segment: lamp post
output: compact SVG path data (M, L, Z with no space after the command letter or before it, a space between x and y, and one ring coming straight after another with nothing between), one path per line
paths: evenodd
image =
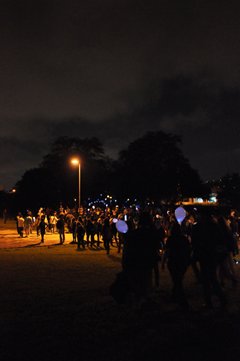
M80 212L81 198L80 200L81 196L81 175L80 164L79 160L75 159L74 158L71 162L74 164L78 164L79 166L79 210Z

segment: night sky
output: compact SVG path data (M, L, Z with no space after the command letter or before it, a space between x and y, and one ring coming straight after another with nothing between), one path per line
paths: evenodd
M1 0L0 23L1 44L0 63L0 183L9 191L26 171L39 165L43 156L49 153L51 144L58 136L97 137L102 141L107 155L115 159L121 149L126 149L129 143L142 136L148 131L162 131L182 136L182 149L193 168L197 169L203 180L220 178L227 173L240 172L240 0L175 0L135 0Z

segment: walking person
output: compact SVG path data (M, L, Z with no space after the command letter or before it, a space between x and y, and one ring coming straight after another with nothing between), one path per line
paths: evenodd
M49 221L49 227L53 235L56 231L56 227L57 219L56 212L54 212L53 215L50 216Z
M135 299L139 308L146 302L151 288L152 276L152 271L156 263L157 241L156 230L153 224L149 212L144 212L140 214L139 219L138 228L133 230L125 234L127 235L124 241L123 247L122 264L123 272L127 275L130 291L134 293Z
M23 239L24 222L25 224L24 219L21 213L19 213L19 215L17 217L17 222L18 232L21 238L22 237Z
M76 243L77 233L76 235L77 226L77 222L75 218L73 218L71 222L71 231L73 239L72 243Z
M82 222L82 218L80 216L76 225L76 232L78 244L78 249L80 249L81 244L83 248L84 249L85 249L85 245L84 236L86 231L84 227Z
M35 227L37 234L37 236L40 236L40 227L39 227L41 220L41 216L39 215L37 215L35 222Z
M33 222L32 218L30 214L30 212L28 212L26 217L25 218L25 229L26 237L29 237L31 229Z
M227 304L227 300L219 282L217 276L217 268L219 264L219 251L226 243L224 238L223 233L219 225L214 221L212 216L209 210L204 208L200 215L200 219L197 224L193 226L192 235L192 245L193 253L198 261L200 265L201 279L203 290L205 302L202 307L204 309L212 309L213 307L211 296L212 292L211 285L220 302L222 310L226 309Z
M117 246L118 247L117 235L116 222L115 224L114 219L111 219L110 225L111 225L112 238L112 242L113 242L113 238L114 239Z
M111 230L110 223L108 218L105 218L102 231L104 243L104 246L107 252L107 256L109 254L111 239L112 241L112 235Z
M57 222L57 228L59 232L60 240L60 244L63 244L65 241L65 225L64 214L60 214L60 217Z
M20 234L18 224L18 220L21 215L21 212L18 212L18 214L15 218L17 230L17 233Z
M97 236L97 247L100 247L100 245L101 231L102 227L101 218L100 217L95 221L94 226L95 228L95 232Z
M3 212L4 225L5 223L6 225L7 218L8 218L7 214L7 210L5 209Z
M121 232L117 232L118 236L118 249L117 253L121 253L121 251L123 243L123 234ZM123 215L121 212L118 216L118 221L121 220L123 220Z
M94 227L92 222L91 219L87 218L89 219L86 219L86 225L87 241L87 247L89 247L90 239L91 237L91 245L92 247L94 240L93 242L92 235L94 231Z
M95 238L94 240L95 234L96 229L94 225L94 224L96 221L92 216L91 219L91 224L92 222L91 231L91 247L93 247L95 242Z
M232 231L234 242L234 256L239 254L239 249L238 245L239 239L238 228L238 224L235 217L230 217L230 227Z
M41 236L41 243L44 243L44 236L46 232L47 225L48 225L45 221L45 216L43 216L42 215L41 220L39 224L39 228Z
M162 265L162 272L165 268L165 263L167 260L167 266L173 282L172 297L173 301L179 304L183 311L187 311L189 307L184 291L183 286L183 279L187 269L190 264L190 244L188 239L182 232L181 227L179 223L173 223L170 231L170 235L166 242L165 251L163 256Z
M221 286L224 287L224 278L231 280L234 287L237 285L238 279L236 274L234 261L233 259L233 255L235 252L235 242L230 228L227 223L225 218L223 216L219 216L218 219L218 223L221 228L223 232L224 237L226 241L226 250L227 256L219 265L219 277Z

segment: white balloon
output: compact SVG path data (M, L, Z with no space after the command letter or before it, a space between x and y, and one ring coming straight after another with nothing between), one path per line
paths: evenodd
M181 222L185 219L186 215L186 212L184 208L180 207L179 207L177 208L176 208L175 212L175 216L178 222L179 223L183 223Z
M123 233L127 233L128 229L128 225L124 222L126 221L120 220L116 223L116 227L118 231L118 232Z

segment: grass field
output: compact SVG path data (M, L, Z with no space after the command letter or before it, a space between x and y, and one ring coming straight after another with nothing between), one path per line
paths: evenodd
M148 308L139 311L136 307L118 306L109 294L109 287L114 280L116 273L121 270L121 255L117 253L116 247L112 247L108 257L105 250L93 250L77 251L75 244L50 247L36 247L12 249L0 249L0 289L1 293L0 304L1 315L0 322L0 360L30 360L39 361L62 360L153 360L157 359L164 360L239 360L240 350L239 333L240 325L240 285L233 289L231 282L226 282L225 291L229 301L229 307L225 313L221 313L218 301L213 295L214 310L199 312L203 299L201 286L195 284L195 279L191 268L187 271L184 286L192 310L187 314L182 314L176 305L170 302L172 283L167 270L160 274L160 291L153 288ZM240 272L237 268L238 276Z

